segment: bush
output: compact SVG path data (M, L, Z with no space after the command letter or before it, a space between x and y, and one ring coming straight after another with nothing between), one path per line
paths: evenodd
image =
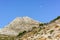
M48 23L44 23L44 25L50 24Z
M51 30L50 33L51 35L54 30Z
M40 24L39 25L39 26L43 26L45 24L42 23Z
M60 16L58 16L58 17L51 21L52 22L57 21L55 20L60 19Z
M21 32L16 36L21 36L27 32L25 31Z
M43 26L49 24L47 23L40 23L39 26Z

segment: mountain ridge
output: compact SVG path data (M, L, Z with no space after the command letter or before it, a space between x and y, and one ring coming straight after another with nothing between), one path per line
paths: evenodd
M30 18L30 17L18 17L12 21L9 25L7 25L8 26L2 29L0 33L0 35L6 36L5 35L8 36L7 38L7 40L11 40L11 37L13 37L13 39L12 40L60 40L60 16L58 16L57 18L54 19L55 19L49 22L49 23L41 23L41 22L36 21ZM10 39L8 39L8 38L10 38ZM9 37L9 36L11 36ZM1 36L0 37L1 37ZM3 38L4 38L4 37ZM1 38L0 38L1 39ZM5 39L4 40L5 40Z

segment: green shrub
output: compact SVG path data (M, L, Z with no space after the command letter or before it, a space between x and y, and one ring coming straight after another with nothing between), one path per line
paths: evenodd
M25 31L21 32L16 36L21 36L27 32Z
M48 23L44 23L44 25L50 24Z
M39 25L39 26L43 26L45 24L42 23L40 24Z
M54 30L51 30L50 33L51 35L53 31L54 33Z
M43 26L49 24L47 23L40 23L39 26Z
M55 20L60 19L60 16L58 16L58 17L51 21L52 22L57 21Z

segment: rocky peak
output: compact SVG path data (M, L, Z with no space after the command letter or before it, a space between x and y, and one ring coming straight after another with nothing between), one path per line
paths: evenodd
M27 31L31 31L33 27L39 27L39 22L36 21L26 16L27 17L18 17L14 19L11 23L6 26L5 25L5 29L4 27L1 32L2 34L13 35L18 35L19 32Z
M17 22L17 23L21 22L19 23L32 23L37 24L38 22L29 17L25 16L27 17L19 17L15 18L12 22L13 23Z

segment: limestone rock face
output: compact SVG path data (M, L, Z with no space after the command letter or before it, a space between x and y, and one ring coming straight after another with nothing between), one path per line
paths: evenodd
M19 17L15 18L12 22L3 28L0 33L2 34L13 35L18 35L19 32L27 31L31 31L33 27L38 27L39 26L39 22L36 21L26 16L27 17Z

